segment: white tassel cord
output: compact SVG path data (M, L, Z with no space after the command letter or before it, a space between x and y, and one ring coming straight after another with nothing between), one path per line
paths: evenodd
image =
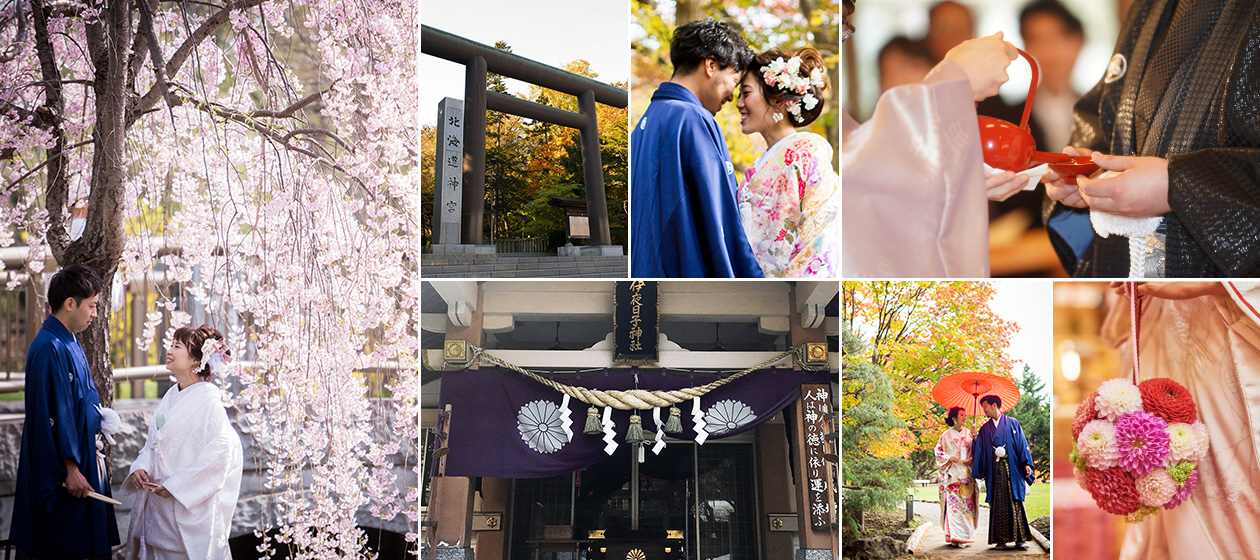
M1117 235L1127 237L1129 241L1129 278L1145 278L1145 268L1147 237L1155 233L1162 222L1162 216L1153 216L1136 218L1107 213L1091 209L1090 216L1092 227L1101 237L1106 238L1112 235ZM1109 171L1100 175L1099 178L1107 178L1117 176L1116 172Z
M1146 241L1146 236L1141 237L1131 237L1128 239L1129 251L1129 269L1128 278L1136 279L1145 277Z

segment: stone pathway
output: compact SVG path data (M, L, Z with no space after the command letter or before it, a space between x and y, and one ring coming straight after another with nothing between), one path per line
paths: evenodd
M915 502L914 508L916 513L924 514L933 524L926 532L915 552L916 556L944 559L979 557L1035 557L1048 558L1049 554L1040 547L1035 540L1028 541L1028 550L999 550L988 544L988 519L989 507L980 507L978 526L975 535L975 542L965 548L956 548L945 543L944 531L939 522L939 504L928 502Z

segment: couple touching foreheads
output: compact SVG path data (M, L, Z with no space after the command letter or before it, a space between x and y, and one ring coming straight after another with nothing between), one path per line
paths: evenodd
M832 167L833 148L821 135L797 130L813 123L823 112L830 82L821 54L812 47L790 52L774 48L760 54L753 53L737 32L725 23L710 19L690 22L676 29L668 53L674 70L670 80L660 85L632 133L631 168L632 231L631 238L632 277L833 277L839 274L839 179ZM744 173L742 184L737 178L722 131L714 117L724 104L736 100L743 135L761 134L769 148Z

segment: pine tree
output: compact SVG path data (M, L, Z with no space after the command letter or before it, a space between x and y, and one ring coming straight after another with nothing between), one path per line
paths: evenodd
M1025 363L1021 379L1018 384L1021 394L1019 403L1007 414L1020 422L1025 434L1033 460L1034 475L1038 478L1048 478L1050 473L1050 415L1049 406L1043 394L1044 384L1029 366Z
M863 343L846 329L843 334L844 356L842 371L843 403L842 446L844 518L843 523L845 531L861 533L858 515L864 510L892 508L904 501L913 477L910 461L899 455L879 452L889 447L884 442L894 433L902 431L906 424L894 414L895 399L891 382L878 366L871 363Z

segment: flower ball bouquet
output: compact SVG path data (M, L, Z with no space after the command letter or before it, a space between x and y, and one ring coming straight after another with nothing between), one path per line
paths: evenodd
M1113 379L1105 382L1079 406L1072 424L1074 477L1080 486L1089 492L1100 508L1109 513L1124 516L1127 522L1140 523L1166 509L1178 508L1190 495L1198 481L1197 464L1205 457L1208 447L1207 427L1199 421L1193 398L1183 386L1169 379L1149 379L1137 385L1126 379Z

